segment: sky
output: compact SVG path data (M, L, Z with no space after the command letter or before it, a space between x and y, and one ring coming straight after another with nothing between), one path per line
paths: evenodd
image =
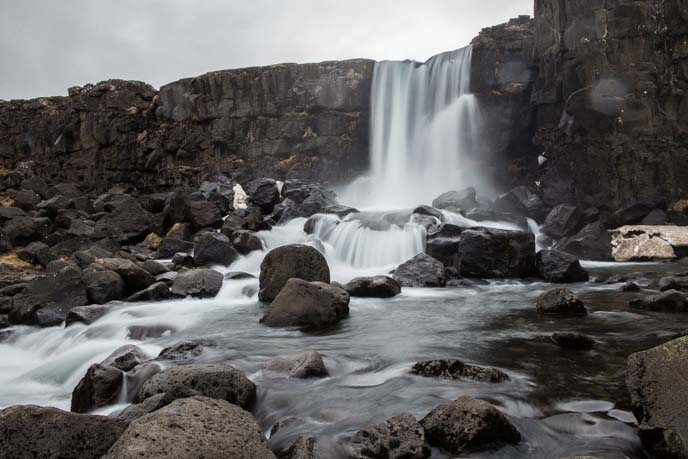
M162 84L211 71L288 62L314 62L355 58L424 60L437 53L465 46L482 28L501 23L520 14L533 14L533 0L122 0L0 0L0 99L28 98L66 94L68 87L115 78L145 81L158 88Z

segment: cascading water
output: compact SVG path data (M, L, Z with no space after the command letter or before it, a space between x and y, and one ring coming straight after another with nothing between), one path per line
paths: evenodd
M371 121L371 175L358 181L343 194L346 199L363 208L404 208L422 203L429 204L433 198L446 191L472 186L484 192L484 186L470 159L476 155L480 141L481 118L477 100L470 92L470 82L472 47L436 55L422 65L412 61L389 61L378 63L375 68L372 86Z

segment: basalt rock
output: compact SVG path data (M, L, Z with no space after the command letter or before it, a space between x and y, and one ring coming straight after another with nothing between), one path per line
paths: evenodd
M563 239L556 244L554 248L575 256L583 260L608 261L612 261L612 252L611 235L602 222L596 222L587 225L580 230L577 234Z
M283 373L292 378L302 378L325 377L329 375L321 354L316 351L309 351L299 354L293 354L282 357L278 357L269 361L266 365L266 369L272 372Z
M463 231L459 239L458 251L460 258L460 272L464 277L495 278L529 277L535 274L536 265L534 236L530 233L484 228L477 228Z
M571 290L564 288L558 288L544 292L538 297L536 306L538 313L546 315L573 316L585 316L587 311L583 303Z
M470 187L459 191L450 191L443 194L433 200L432 205L434 208L441 209L451 209L469 211L479 206L476 197L476 191L474 187Z
M261 263L259 300L268 302L274 299L289 279L295 278L310 282L330 283L330 273L328 264L323 255L311 246L297 244L280 247L269 252Z
M200 298L211 298L216 296L222 287L223 282L223 278L222 274L216 271L207 269L194 269L179 274L174 280L170 291L176 296L190 296Z
M632 300L629 305L633 308L653 311L674 312L684 312L688 311L688 299L685 294L676 290L667 290L662 293Z
M447 360L437 360L417 362L412 368L411 373L426 377L433 377L449 379L465 379L478 381L495 383L502 382L509 380L508 375L500 370L493 368L488 368L467 364L459 360L453 359Z
M232 246L229 239L224 234L212 232L207 232L197 238L194 248L194 261L196 265L200 266L216 264L226 266L230 264L238 257L238 253Z
M544 279L550 282L559 283L585 282L589 280L589 275L581 266L579 261L573 256L563 252L555 250L542 250L536 254L536 264L539 275Z
M351 297L363 297L386 298L393 297L401 293L401 286L398 281L391 277L387 276L375 276L371 277L360 277L352 280L341 287L348 292Z
M389 419L379 424L371 425L356 433L352 439L352 459L423 459L429 457L431 453L429 445L426 439L425 430L411 414L403 414Z
M411 287L444 287L446 284L447 276L445 268L442 262L426 254L422 253L399 265L395 271L393 276L402 286Z

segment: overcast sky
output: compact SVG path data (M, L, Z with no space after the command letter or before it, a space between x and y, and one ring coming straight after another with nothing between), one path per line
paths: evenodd
M216 70L288 62L313 62L354 58L425 60L433 54L467 45L482 28L500 23L519 14L532 14L533 0L124 0L0 0L0 99L26 98L66 94L67 87L114 78L143 80L157 87L171 81Z

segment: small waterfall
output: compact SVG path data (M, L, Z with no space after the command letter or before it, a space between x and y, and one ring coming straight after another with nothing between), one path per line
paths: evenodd
M352 191L353 202L361 207L402 208L422 203L429 203L438 195L449 190L472 186L483 189L471 164L479 144L481 119L476 98L470 92L470 71L472 47L436 55L422 65L412 61L387 61L376 64L372 86L371 119L371 174L366 185L360 181L353 186L367 190L363 194Z

